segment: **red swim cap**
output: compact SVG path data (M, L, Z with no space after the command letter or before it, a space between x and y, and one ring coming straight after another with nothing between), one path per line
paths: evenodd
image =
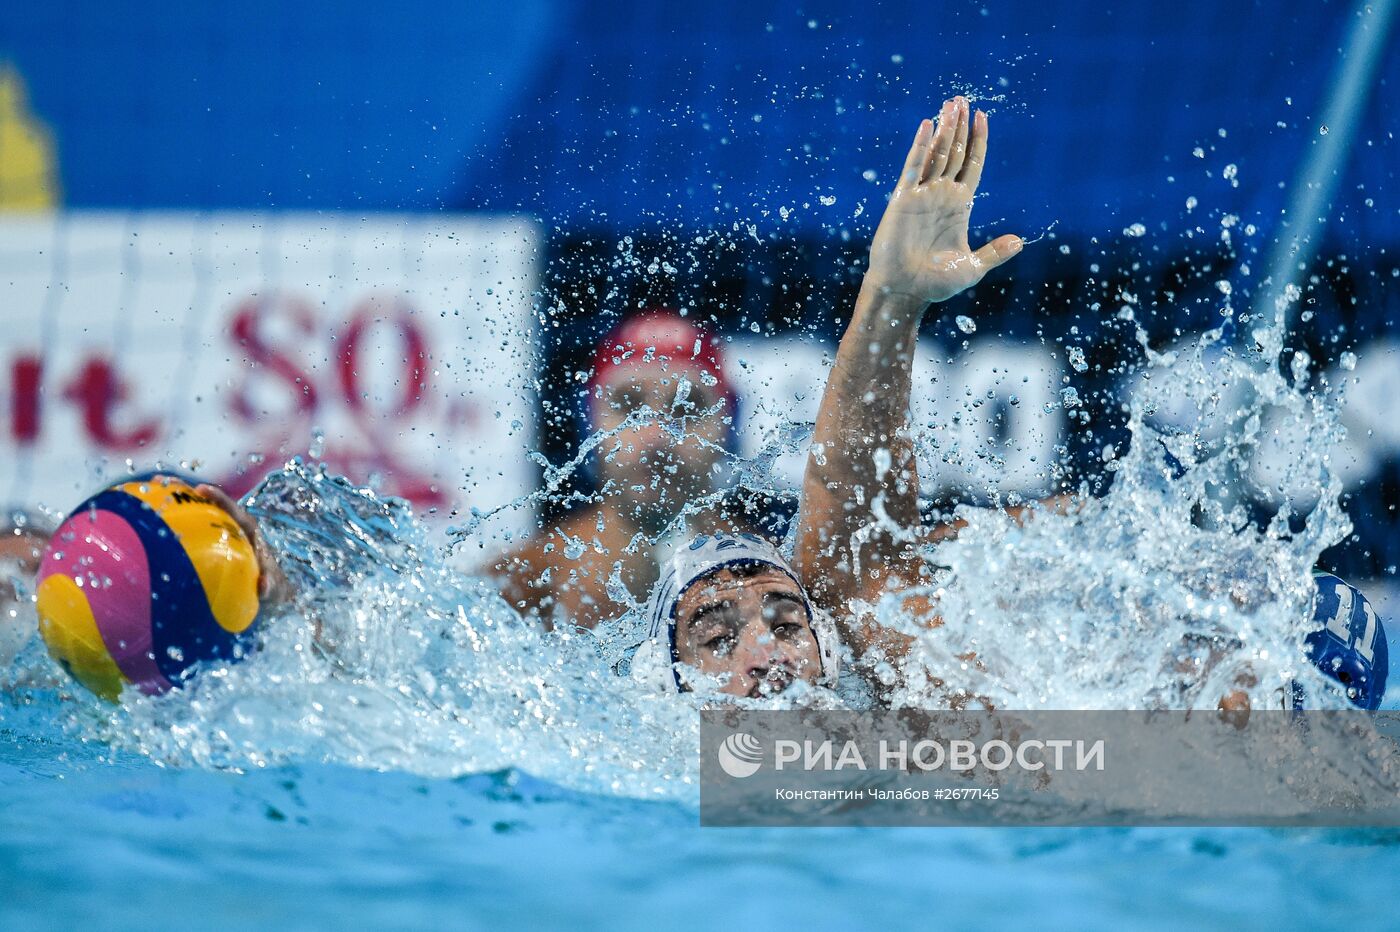
M654 309L622 322L600 344L594 356L592 375L588 383L590 420L596 422L599 387L614 385L621 378L649 372L696 369L715 380L713 385L727 402L725 412L733 416L735 395L724 373L722 353L718 341L671 309Z

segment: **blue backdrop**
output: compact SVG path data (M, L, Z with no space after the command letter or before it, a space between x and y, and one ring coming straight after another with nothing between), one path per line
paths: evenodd
M993 113L994 149L982 219L1015 231L1116 232L1131 222L1181 224L1186 198L1253 219L1277 215L1302 155L1317 141L1322 97L1337 66L1352 3L1223 3L1211 0L1127 4L1105 12L1101 4L1008 2L848 4L818 0L801 5L720 0L687 8L631 1L516 0L513 4L248 0L239 4L55 0L14 6L0 23L0 56L13 61L28 84L34 113L54 130L66 203L75 207L193 207L524 210L552 223L631 227L656 219L705 224L736 218L777 225L781 207L799 230L861 229L884 191L917 120L955 89L977 95ZM1400 54L1390 42L1338 194L1336 215L1352 241L1396 240L1400 225L1394 197ZM1238 188L1221 175L1236 164Z

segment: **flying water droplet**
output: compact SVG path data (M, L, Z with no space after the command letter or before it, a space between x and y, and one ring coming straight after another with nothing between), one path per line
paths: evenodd
M1292 359L1290 368L1295 385L1302 385L1307 379L1307 371L1311 360L1309 354L1301 350L1295 352Z

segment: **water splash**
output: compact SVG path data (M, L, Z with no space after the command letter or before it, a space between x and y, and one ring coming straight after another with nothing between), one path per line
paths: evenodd
M1134 325L1145 363L1130 403L1127 449L1106 464L1115 481L1106 495L1020 525L996 510L959 508L966 526L955 541L927 548L943 625L930 631L890 601L877 607L883 622L917 638L896 704L942 706L950 687L984 697L1000 708L1212 708L1226 692L1243 690L1258 707L1275 707L1284 684L1299 683L1308 707L1345 707L1341 692L1303 659L1299 647L1313 589L1309 573L1321 552L1349 532L1326 456L1342 438L1335 397L1304 357L1291 357L1287 376L1271 363L1283 353L1287 309L1300 295L1290 290L1242 347L1218 329L1175 351L1155 350L1137 320L1136 299L1124 292L1120 319ZM456 573L407 505L295 461L272 475L246 501L303 594L288 611L263 623L260 650L240 665L207 669L186 688L160 698L132 696L117 710L84 701L69 705L70 724L94 737L171 764L248 768L312 759L443 776L518 768L571 787L631 796L690 799L696 789L697 699L650 697L617 673L631 635L627 618L593 632L542 632L524 623L487 582ZM726 453L729 472L744 487L782 497L796 494L774 476L777 460L807 447L811 425L784 423L747 459ZM500 508L523 507L562 494L568 479L592 455L607 456L611 438L664 414L643 410L615 429L590 436L570 461L546 467L541 490ZM934 459L986 459L987 450L959 449L932 431L916 438L926 471ZM662 533L632 543L655 546L720 501L718 492L689 502ZM1253 467L1259 450L1300 439L1273 473ZM474 534L494 511L484 511L448 535L456 543ZM1188 427L1170 426L1157 416L1168 408L1187 418ZM1274 510L1262 523L1247 502L1270 501ZM619 576L608 589L621 604L632 602ZM678 443L688 437L683 417L667 421ZM1081 348L1067 351L1076 373L1088 365ZM21 666L38 671L45 663L31 649ZM859 705L870 697L850 688L842 698ZM792 694L772 704L812 702L811 696ZM959 330L971 334L974 321L959 317ZM990 487L981 498L1005 501ZM1217 287L1228 303L1235 288Z
M944 694L937 681L987 699L998 708L1104 709L1115 708L1212 708L1230 692L1244 691L1257 708L1279 708L1289 683L1301 685L1308 708L1347 707L1343 693L1307 663L1300 650L1313 592L1311 571L1322 551L1351 531L1339 504L1342 483L1328 470L1328 455L1342 437L1335 396L1307 391L1299 371L1290 384L1275 367L1260 364L1276 356L1248 354L1228 345L1221 330L1209 331L1182 353L1156 353L1137 327L1147 364L1130 403L1128 452L1107 464L1114 483L1105 497L1079 499L1066 514L1040 513L1023 525L996 511L959 508L967 526L955 540L927 551L940 582L927 590L937 598L944 625L931 631L887 600L879 609L886 622L919 639L899 702L917 706ZM1250 467L1260 447L1281 438L1300 438L1270 488L1246 488L1260 473ZM1191 428L1172 428L1153 420L1167 406L1195 415ZM1282 348L1282 335L1266 327L1253 335L1265 352ZM1262 524L1247 506L1250 498L1272 501L1277 511ZM1308 513L1299 513L1299 488L1314 502ZM1240 400L1238 408L1221 408L1227 399Z
M927 549L944 626L929 631L890 602L878 608L884 622L918 639L895 704L943 705L950 687L984 697L999 708L1214 707L1221 695L1243 689L1259 707L1275 707L1285 682L1301 683L1309 707L1344 707L1340 692L1304 661L1298 649L1312 591L1309 572L1321 551L1348 531L1338 505L1339 483L1326 469L1326 451L1340 435L1333 398L1265 367L1212 331L1182 351L1156 352L1139 330L1147 366L1131 403L1128 451L1109 465L1115 480L1108 494L1062 515L1044 514L1022 525L995 510L958 509L967 526L955 541ZM260 650L242 664L206 670L183 690L158 698L132 696L116 711L85 704L73 714L87 734L174 764L250 768L307 758L450 776L516 767L568 786L631 796L690 799L695 792L696 698L650 697L617 673L622 646L631 639L626 621L591 632L542 632L524 623L487 583L451 570L407 505L296 461L271 475L246 501L303 594L290 610L263 623ZM1309 440L1277 487L1312 481L1317 503L1301 517L1282 496L1274 518L1259 527L1236 495L1252 453L1270 438L1265 421L1283 433L1306 430ZM785 423L754 458L732 464L743 483L787 494L771 474L777 458L808 443L810 427ZM1194 429L1165 426L1153 417L1169 404L1200 417ZM608 438L601 434L545 483L551 488ZM676 518L681 522L714 502L704 496ZM796 695L768 700L775 705L824 701ZM948 455L921 438L921 456ZM846 691L848 704L869 701L859 689Z
M172 764L247 769L309 759L444 777L518 767L570 787L644 798L687 798L693 795L697 724L693 704L655 701L615 675L598 638L586 632L545 633L524 623L485 581L458 574L445 564L404 502L379 496L315 467L295 462L267 477L246 502L303 591L291 609L262 621L259 649L242 663L203 670L186 687L161 697L127 696L116 710L85 702L74 713L88 735Z

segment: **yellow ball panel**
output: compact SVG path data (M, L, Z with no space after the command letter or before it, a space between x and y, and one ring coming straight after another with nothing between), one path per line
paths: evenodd
M71 577L57 573L46 578L38 587L37 600L40 633L51 656L64 665L81 684L100 697L115 703L127 681L108 651L102 639L86 595Z
M255 621L259 608L257 589L259 572L255 550L243 532L223 509L185 483L169 477L157 477L151 480L126 483L116 488L146 502L171 529L190 557L205 593L214 618L223 629L236 634L245 630Z

